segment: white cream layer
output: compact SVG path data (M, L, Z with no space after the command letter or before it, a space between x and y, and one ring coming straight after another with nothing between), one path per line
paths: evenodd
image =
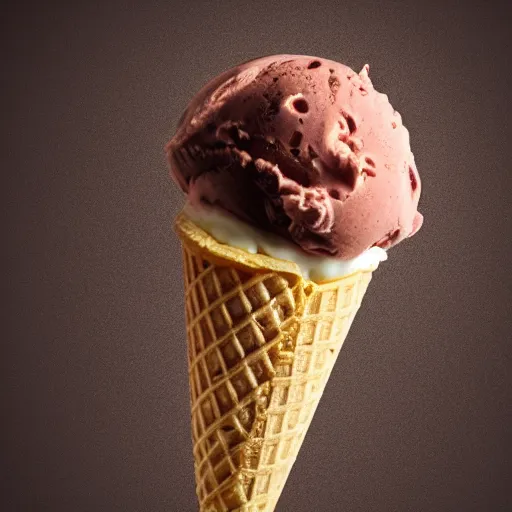
M386 251L378 247L373 247L367 250L357 257L349 260L341 260L324 256L307 254L290 242L271 233L264 232L233 217L219 209L207 206L193 207L187 202L183 211L190 219L219 242L242 249L253 254L260 252L276 258L295 262L300 268L304 278L317 282L334 279L348 275L358 270L370 268L375 269L381 261L385 261L387 257Z

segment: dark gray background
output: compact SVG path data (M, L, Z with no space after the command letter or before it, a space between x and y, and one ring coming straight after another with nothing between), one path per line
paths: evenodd
M67 2L11 5L2 15L2 166L5 179L3 207L7 226L2 246L7 262L4 351L1 375L7 400L3 413L3 511L72 512L196 511L190 437L180 252L170 224L184 200L168 180L163 147L192 94L208 79L240 61L271 53L304 53L339 60L358 70L368 61L376 88L387 93L408 127L424 189L420 207L426 221L419 235L390 252L390 260L379 269L349 336L279 504L278 511L497 512L512 509L510 482L511 433L510 392L512 273L511 213L512 170L510 10L505 2L436 1L407 3L394 1L228 2Z

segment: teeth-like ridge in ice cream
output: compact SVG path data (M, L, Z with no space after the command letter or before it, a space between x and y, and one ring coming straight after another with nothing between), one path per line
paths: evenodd
M197 94L182 117L176 135L166 147L174 178L187 194L192 205L213 204L248 223L291 240L307 252L347 259L355 257L374 245L392 247L421 228L422 216L417 211L421 185L409 144L409 135L398 114L389 103L387 96L376 92L368 75L369 67L365 66L359 74L344 65L324 59L304 56L274 56L251 61L229 70L210 82Z
M305 227L319 233L330 233L334 222L334 216L332 205L326 192L320 188L303 187L295 181L284 176L277 165L273 165L262 159L258 159L255 163L256 169L265 175L273 176L274 180L258 180L257 183L271 196L279 197L284 211L289 219L294 219L288 229L292 233ZM270 203L266 203L270 208L274 206ZM273 185L274 191L269 189Z

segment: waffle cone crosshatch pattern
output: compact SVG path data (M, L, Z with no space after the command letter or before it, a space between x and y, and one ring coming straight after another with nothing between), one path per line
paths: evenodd
M358 272L332 282L318 285L303 279L294 265L257 254L237 258L237 251L227 250L181 215L176 221L176 229L182 241L189 368L192 436L197 494L201 512L244 511L272 512L275 507L297 455L340 350L371 278L372 269Z

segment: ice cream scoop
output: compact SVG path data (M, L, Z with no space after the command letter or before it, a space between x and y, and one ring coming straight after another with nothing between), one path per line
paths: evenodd
M421 183L409 142L409 133L385 95L376 91L368 77L368 65L358 74L345 65L321 58L295 55L276 55L253 60L225 72L205 85L192 100L181 118L175 135L165 147L172 176L187 195L191 205L213 205L260 229L289 239L308 253L326 255L341 259L352 259L375 245L386 249L413 235L421 226L423 218L417 209L421 191Z

